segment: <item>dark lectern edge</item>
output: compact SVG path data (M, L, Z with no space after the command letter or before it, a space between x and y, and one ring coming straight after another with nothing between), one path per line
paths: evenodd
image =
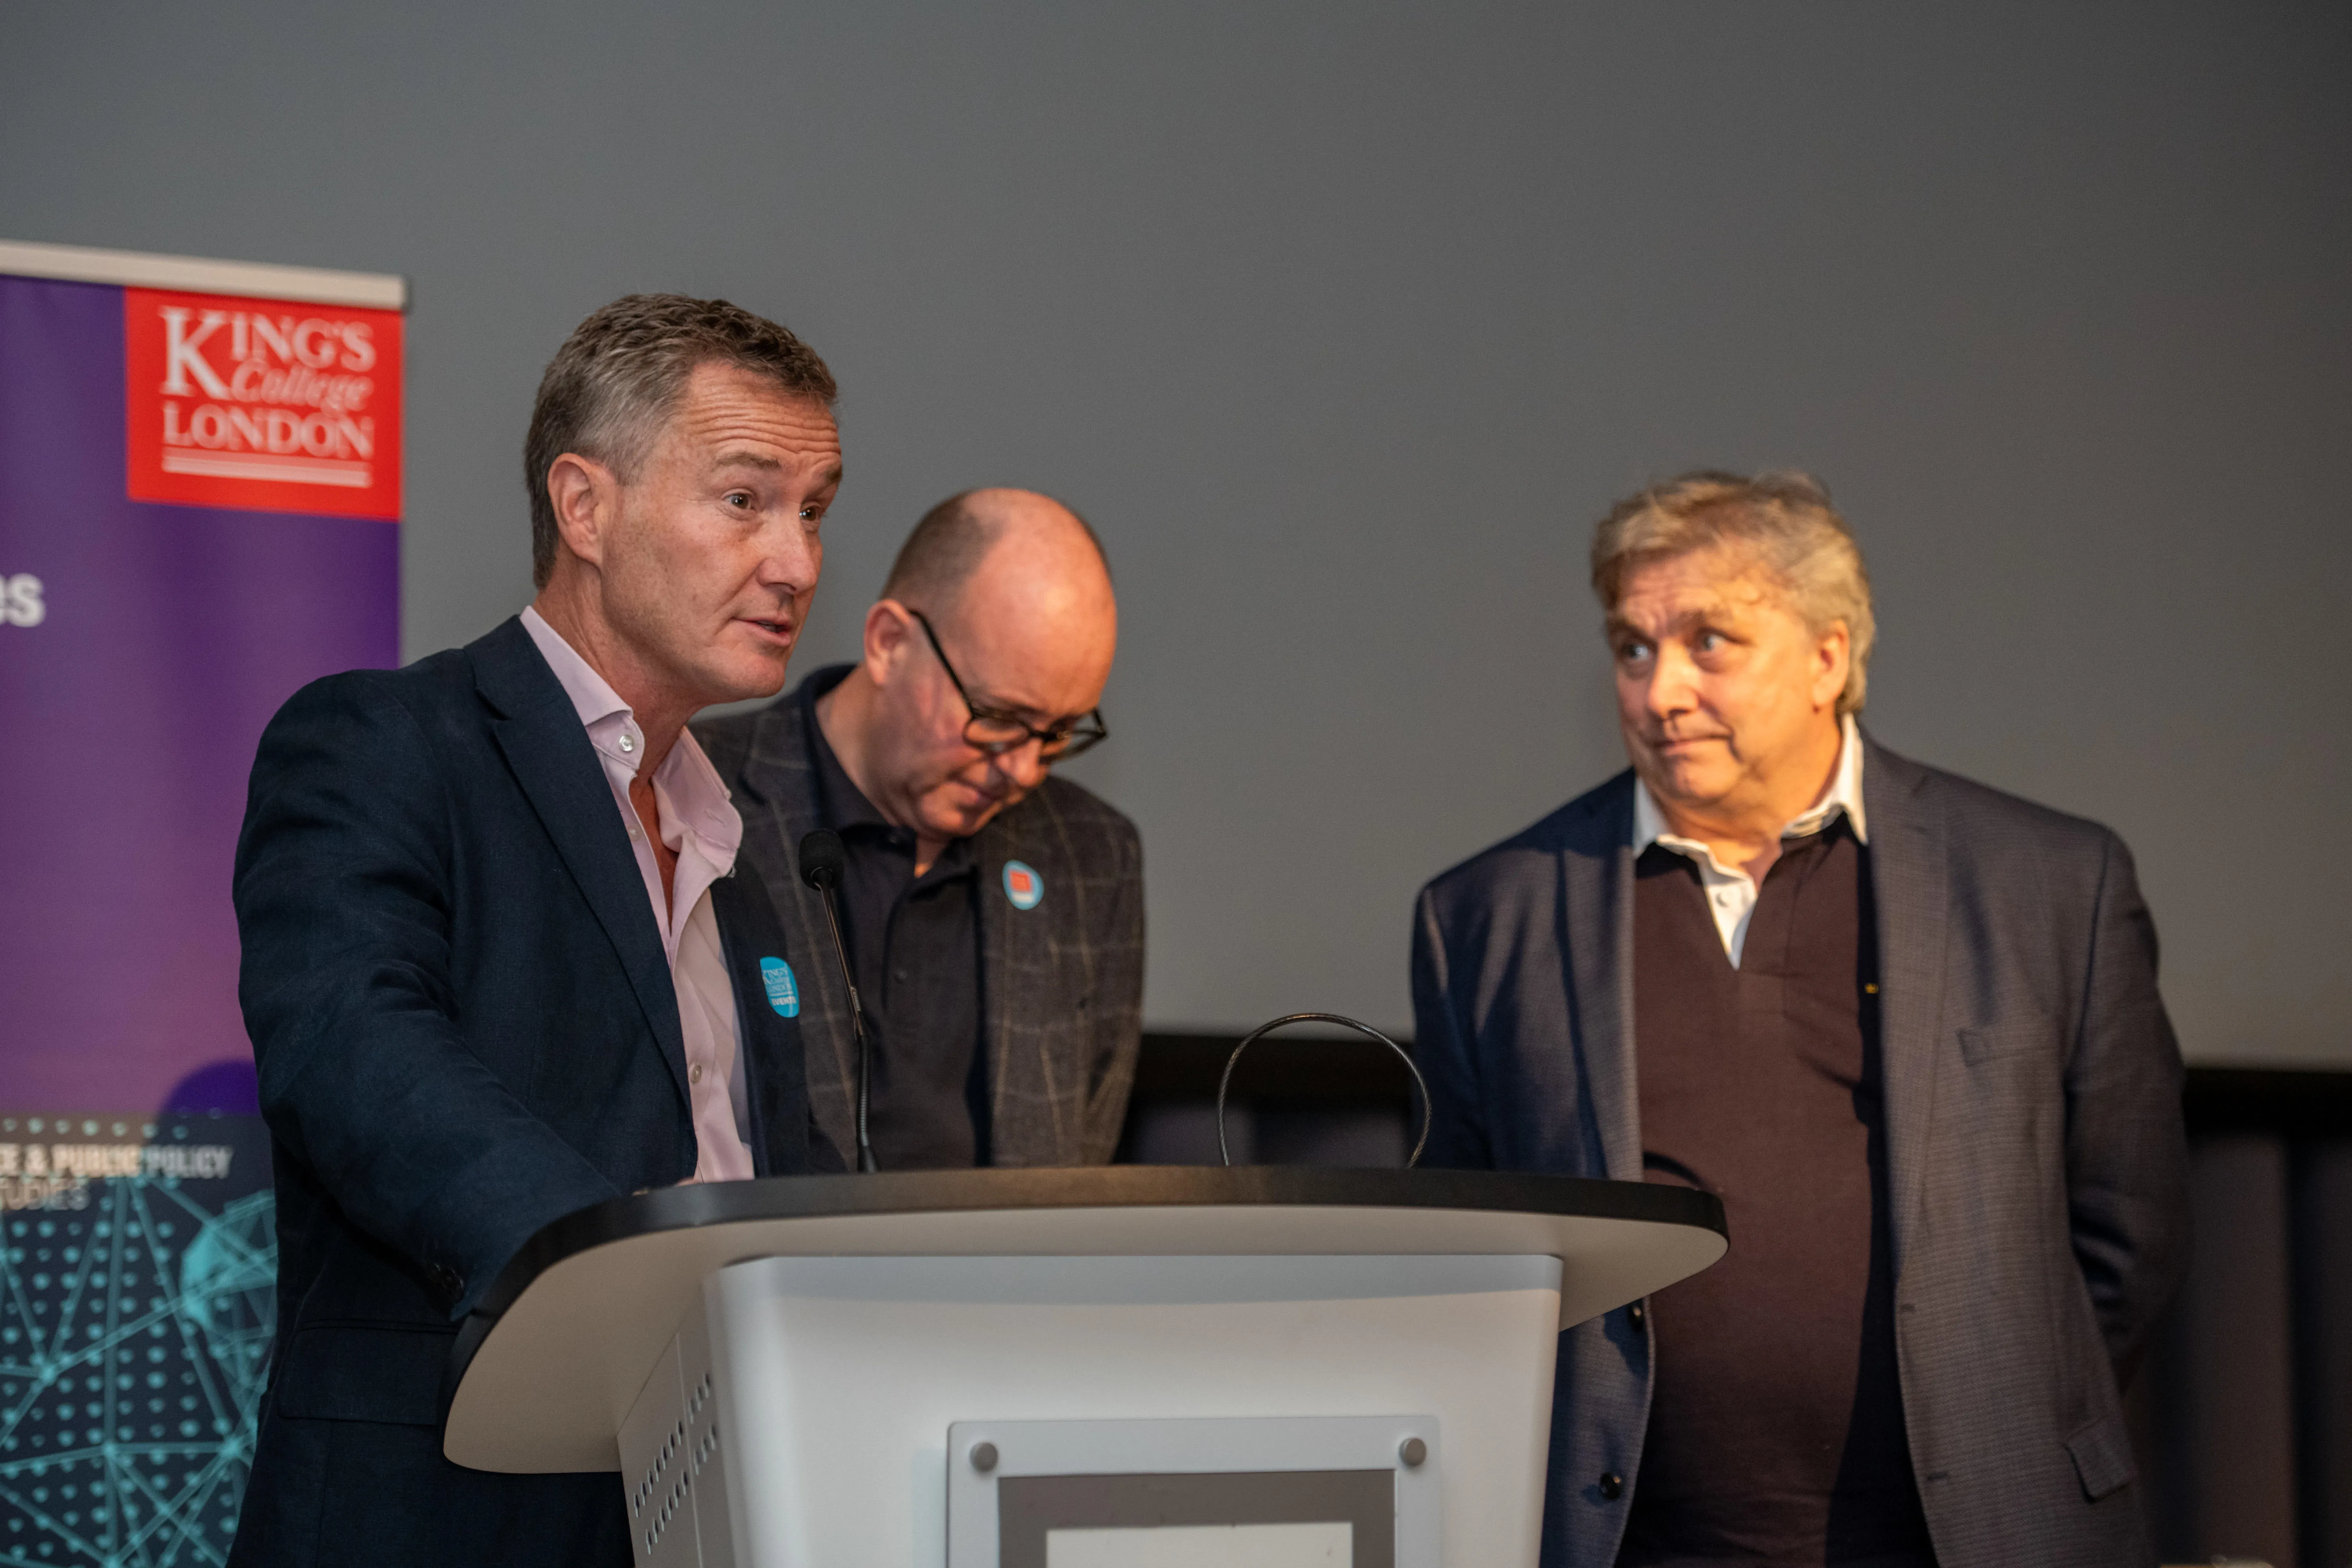
M663 1231L771 1220L1027 1208L1175 1207L1265 1205L1514 1212L1682 1225L1728 1236L1721 1201L1712 1194L1675 1185L1482 1171L1128 1165L810 1175L671 1187L599 1203L560 1218L539 1230L509 1262L457 1335L444 1388L444 1415L471 1360L498 1321L539 1277L555 1265L591 1249Z

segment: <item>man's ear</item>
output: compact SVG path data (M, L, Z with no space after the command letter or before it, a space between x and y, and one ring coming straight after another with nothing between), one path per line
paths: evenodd
M576 453L565 452L551 462L546 481L562 548L590 565L600 565L618 510L620 485L616 476L605 465Z
M911 655L913 639L919 634L911 611L896 600L887 598L877 601L868 610L864 626L863 656L867 679L878 687L888 686L898 668Z
M1846 623L1841 620L1833 623L1817 640L1816 650L1817 668L1811 695L1815 708L1833 706L1845 689L1851 663L1851 634Z

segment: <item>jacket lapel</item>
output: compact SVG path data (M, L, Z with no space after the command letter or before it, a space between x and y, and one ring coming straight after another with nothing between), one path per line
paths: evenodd
M986 1058L990 1105L989 1163L1002 1166L1036 1166L1074 1163L1081 1144L1084 1100L1080 1085L1056 1085L1046 1051L1013 1049L1015 1016L1034 1014L1037 982L1055 969L1053 931L1072 911L1066 907L1076 889L1066 886L1047 888L1042 906L1027 912L1014 909L1004 890L1003 873L1008 859L1021 858L1034 866L1049 862L1042 844L1032 841L1010 816L1002 816L983 828L974 842L977 883L975 892L982 984L982 1049ZM1042 791L1029 798L1042 806L1047 798ZM1035 1039L1034 1029L1019 1033Z
M854 1150L855 1037L839 960L833 948L822 896L797 876L798 845L804 835L824 826L818 814L815 764L808 734L815 686L828 671L812 674L792 695L762 712L740 770L722 769L738 791L747 821L761 812L781 836L787 875L781 872L766 881L772 906L788 928L809 933L805 961L793 959L803 998L799 1030L811 1098L820 1100L824 1124L846 1155Z
M1944 816L1924 770L1865 738L1864 789L1879 940L1883 1065L1888 1131L1889 1200L1896 1268L1902 1265L1918 1212L1932 1121L1937 1062L1937 1047L1945 983L1948 896L1948 848Z
M677 1001L659 931L609 785L574 709L517 617L468 647L479 693L500 716L490 725L496 741L575 883L609 938L668 1067L682 1103L687 1100L686 1067Z
M769 993L761 961L773 957L789 964L796 988L805 987L807 956L789 952L766 885L748 858L740 856L733 874L713 882L709 893L728 965L743 1047L742 1072L756 1175L799 1173L811 1168L804 1073L797 1016L781 1014Z
M1562 948L1569 956L1570 1010L1589 1099L1586 1108L1600 1146L1606 1177L1637 1182L1643 1175L1633 1030L1632 943L1632 837L1633 774L1629 770L1585 819L1584 829L1562 848L1561 862L1563 917Z

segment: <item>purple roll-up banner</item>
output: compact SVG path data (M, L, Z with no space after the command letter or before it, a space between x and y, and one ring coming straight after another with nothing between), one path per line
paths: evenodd
M397 662L403 285L394 278L0 243L0 1112L110 1112L144 1121L167 1112L255 1112L252 1059L237 1002L238 942L231 903L232 860L257 742L270 715L301 685L326 673Z

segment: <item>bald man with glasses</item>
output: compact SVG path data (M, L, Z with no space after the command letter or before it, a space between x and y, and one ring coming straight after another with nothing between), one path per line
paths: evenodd
M979 489L949 498L918 522L865 621L861 661L820 670L768 709L695 726L745 821L743 849L768 881L803 954L828 952L823 903L798 876L795 847L810 830L830 828L843 837L842 932L874 1047L869 1135L881 1170L1107 1163L1118 1140L1140 1038L1143 902L1139 838L1128 818L1051 769L1108 738L1098 704L1116 654L1117 606L1101 547L1082 518L1048 497L1017 489ZM810 962L795 979L814 1110L840 1148L851 1148L856 1040L837 965Z

